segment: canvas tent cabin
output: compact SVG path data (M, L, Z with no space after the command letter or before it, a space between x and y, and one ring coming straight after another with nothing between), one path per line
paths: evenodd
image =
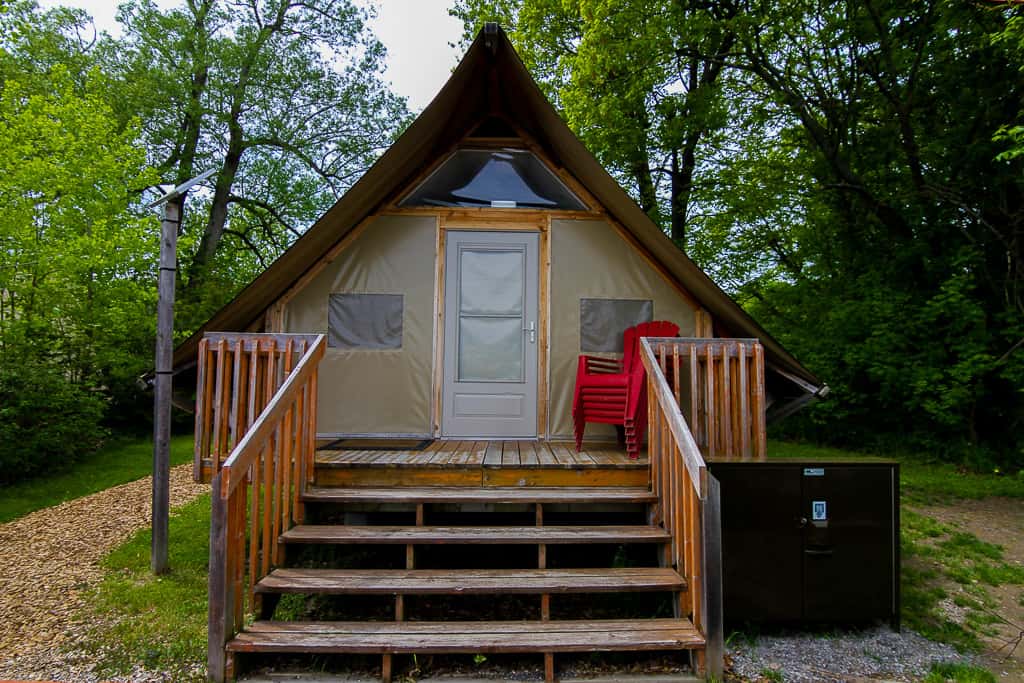
M435 100L361 180L286 253L176 351L177 368L195 361L199 340L206 331L253 331L327 334L329 346L320 367L318 432L324 436L368 434L426 437L568 437L571 433L571 401L577 354L621 349L621 332L628 322L654 318L677 322L684 337L758 338L765 347L769 414L818 391L822 385L727 296L662 233L591 156L544 99L501 32L478 39ZM494 377L520 372L524 387L512 392L506 378L473 400L475 420L462 420L457 362L470 364L460 370L472 374L475 361L491 363ZM522 351L524 367L504 367L500 356ZM513 287L506 275L522 286L523 301L504 299ZM517 259L521 253L523 272L504 271ZM493 285L472 279L479 275L492 275ZM477 350L459 347L459 335ZM516 319L533 332L515 329ZM519 414L516 425L504 416Z
M393 653L542 651L548 678L554 677L554 651L690 649L699 667L717 670L714 565L713 491L701 455L758 459L764 454L764 415L785 413L823 391L823 385L722 291L643 213L576 138L542 95L499 27L482 30L439 95L360 180L283 255L175 351L179 381L197 375L196 478L214 482L211 535L210 674L216 681L232 675L235 655L242 652L380 652L387 680ZM631 462L607 440L615 434L608 426L593 425L582 453L564 444L572 435L572 397L579 354L617 355L625 327L650 319L673 321L683 339L648 340L641 349L648 376L649 458ZM541 620L517 631L504 622L483 622L462 638L444 625L405 625L404 595L437 590L438 580L453 593L519 590L541 595ZM269 618L280 592L375 593L395 595L395 624L370 631L349 623L287 626L264 620L242 629L247 610ZM551 593L622 590L624 580L634 590L672 592L675 619L585 622L551 620ZM529 577L499 568L486 575L455 569L428 578L416 571L416 549L425 544L508 543L537 548L538 568ZM287 548L305 544L405 544L407 573L332 574L313 569L287 569ZM627 580L607 568L569 575L545 568L546 547L577 543L652 544L663 549L659 564ZM640 505L644 524L606 527L544 526L545 505ZM412 514L406 526L314 525L306 517L317 505L405 504ZM438 526L431 521L436 506L469 503L531 509L529 526ZM418 446L320 451L316 446L342 438L419 440Z

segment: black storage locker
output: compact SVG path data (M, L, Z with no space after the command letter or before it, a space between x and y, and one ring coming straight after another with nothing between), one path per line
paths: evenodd
M831 622L857 622L884 618L899 628L899 488L898 463L888 461L773 461L765 462L709 462L708 468L721 484L721 506L724 616L728 621Z

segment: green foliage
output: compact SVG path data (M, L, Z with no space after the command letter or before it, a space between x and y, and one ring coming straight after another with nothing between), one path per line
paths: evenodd
M105 408L100 398L77 385L67 382L60 373L49 367L16 365L9 367L0 366L0 486L73 463L95 450L105 435L99 423Z
M933 664L927 676L923 683L997 683L994 674L984 669L969 664L945 662Z
M125 32L122 38L101 41L97 52L118 93L117 114L123 121L137 116L143 120L142 138L162 182L178 184L211 167L217 171L201 191L192 193L179 245L183 305L179 317L184 329L196 328L279 255L352 184L390 142L407 115L405 101L392 94L382 78L385 50L365 25L369 11L348 0L313 0L301 3L273 0L241 5L220 0L201 0L163 11L150 0L134 0L119 6L118 18Z
M90 600L89 622L97 624L90 633L89 642L99 660L99 671L101 676L120 676L129 673L135 663L142 663L151 670L164 671L175 681L205 681L209 516L210 498L204 495L174 512L170 519L169 574L155 577L150 570L150 530L141 530L104 560L105 576Z
M54 462L72 462L95 447L101 435L100 420L135 394L135 379L148 365L140 351L152 349L152 314L155 297L155 220L132 213L136 192L155 180L137 143L139 124L133 119L119 124L110 105L109 81L95 66L81 37L86 21L83 13L62 9L41 13L32 3L20 2L6 6L0 17L0 209L0 362L6 416L0 448L0 480L7 482L52 468Z
M0 487L0 524L37 510L100 491L147 476L152 472L153 445L149 439L115 439L96 451L85 455L78 462L72 462L62 455L47 460L46 471L31 479ZM192 435L172 437L170 451L172 467L192 461Z

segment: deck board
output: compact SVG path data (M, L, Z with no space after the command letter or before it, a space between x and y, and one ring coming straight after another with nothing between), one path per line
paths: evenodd
M568 449L564 443L554 442L549 442L547 444L558 463L565 465L572 465L575 461L574 453Z
M518 467L521 463L518 442L514 441L502 441L502 466L507 467Z
M482 487L470 488L462 486L445 487L441 486L407 487L309 487L303 496L304 501L328 503L332 502L349 503L381 502L386 503L619 503L650 503L657 501L657 496L645 487L628 487L622 486L604 487Z
M536 452L535 442L531 441L519 441L518 443L520 454L520 465L526 467L533 467L538 466L540 462Z
M624 451L614 444L586 443L580 452L576 452L574 444L560 441L502 440L454 440L437 440L424 450L340 450L316 451L316 463L326 465L386 465L428 467L504 467L527 468L630 467L647 466L647 459L630 460Z
M549 442L539 442L537 445L536 450L540 465L544 466L557 465L558 462L551 450Z
M646 458L630 460L624 450L613 443L586 442L578 453L573 442L533 440L472 440L451 439L435 441L422 450L377 450L365 449L316 451L315 483L327 486L489 486L643 486L647 485L648 463Z
M496 527L398 526L298 525L281 534L280 541L288 543L333 544L520 544L663 543L669 539L668 533L658 527L648 526L597 525L583 526L504 526Z
M502 463L502 442L498 441L491 441L487 442L485 458L483 464L485 466L500 466Z
M466 459L463 464L472 465L482 465L484 461L486 450L488 446L488 442L484 441L476 441L473 445L473 449Z
M262 593L377 594L408 594L425 595L448 594L496 594L578 593L655 591L677 591L685 588L685 580L671 568L642 568L536 569L414 570L286 568L276 569L257 584L256 591Z
M379 653L538 652L582 652L628 650L664 650L702 647L706 641L688 619L621 619L588 621L460 622L290 622L256 621L227 644L227 650L237 652Z

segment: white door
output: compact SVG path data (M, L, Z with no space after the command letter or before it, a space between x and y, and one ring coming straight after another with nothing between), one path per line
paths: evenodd
M473 438L531 438L537 435L538 236L534 233L449 231L447 235L446 258L442 436Z

